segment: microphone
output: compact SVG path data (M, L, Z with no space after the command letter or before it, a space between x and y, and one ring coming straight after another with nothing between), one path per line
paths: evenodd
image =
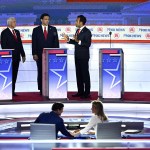
M110 49L111 47L111 38L112 32L111 31L109 32L110 38Z

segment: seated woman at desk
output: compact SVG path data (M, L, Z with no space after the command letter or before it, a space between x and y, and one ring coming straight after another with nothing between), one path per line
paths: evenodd
M94 114L91 118L89 122L85 128L81 130L77 130L73 132L75 133L71 133L75 136L79 136L77 135L83 134L87 132L91 129L94 128L95 131L97 123L109 122L108 121L108 119L104 112L103 107L103 105L101 101L97 100L96 100L92 102L92 107L91 109Z

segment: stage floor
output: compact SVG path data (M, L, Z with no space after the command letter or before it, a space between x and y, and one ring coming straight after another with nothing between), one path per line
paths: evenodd
M150 92L125 92L122 98L121 97L123 103L124 102L149 102L150 104ZM41 96L39 92L21 92L16 94L19 95L14 97L13 96L13 101L15 102L34 101L45 101L49 99L47 98L46 98L42 96ZM68 92L67 97L69 101L89 101L98 99L99 95L98 97L98 92L92 91L90 95L92 96L90 98L82 99L79 97L77 97L75 98L71 96L77 92Z

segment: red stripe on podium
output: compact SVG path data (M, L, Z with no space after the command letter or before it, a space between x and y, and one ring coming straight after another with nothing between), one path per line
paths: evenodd
M64 50L51 50L47 53L52 54L64 54Z
M118 54L118 50L102 50L102 53L105 54Z
M9 55L11 53L7 52L0 52L0 55Z

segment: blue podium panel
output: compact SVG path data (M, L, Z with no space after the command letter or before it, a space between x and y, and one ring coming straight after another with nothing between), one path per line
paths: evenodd
M12 50L0 50L0 100L11 100L12 98Z
M49 72L48 70L49 82L49 98L52 99L66 99L67 97L67 49L51 49L48 54L48 58L49 62L48 64Z
M120 99L122 95L123 89L123 53L122 49L100 49L101 68L100 69L100 93L102 97L102 98L111 99Z

